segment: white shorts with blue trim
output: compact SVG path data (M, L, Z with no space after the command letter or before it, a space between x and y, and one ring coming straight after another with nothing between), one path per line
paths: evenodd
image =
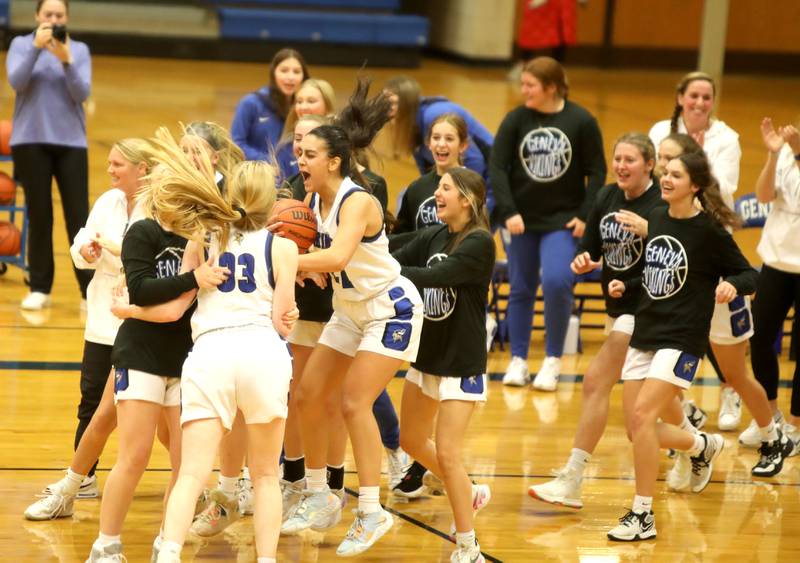
M487 374L480 374L475 376L462 378L458 377L439 376L426 374L412 367L407 371L406 381L419 386L423 394L437 401L457 400L471 402L487 402Z
M272 327L251 326L230 328L207 332L198 338L184 364L181 383L181 424L200 419L219 418L224 427L230 431L238 409L240 409L247 424L267 423L277 418L287 418L289 385L292 378L292 361L287 345Z
M751 338L754 333L750 296L738 296L728 304L715 304L714 312L712 317L709 337L712 343L723 345L731 345L741 343Z
M624 333L630 336L633 334L635 323L635 319L634 315L628 314L623 314L616 317L606 316L604 331L604 335L609 335L612 331Z
M114 398L115 406L119 401L130 400L137 400L155 403L168 407L174 407L180 405L180 385L181 379L177 377L168 377L156 375L141 371L125 368L114 368Z
M313 321L297 320L286 340L292 345L303 346L313 348L318 342L326 323Z
M411 362L416 359L423 320L423 305L418 291L410 281L400 276L391 284L387 290L370 299L362 301L347 301L340 299L334 293L333 304L334 312L319 338L319 343L329 347L347 356L354 357L358 351L367 351Z
M699 370L701 359L691 354L675 349L663 349L656 351L648 351L629 347L627 353L621 376L622 381L639 380L650 378L662 380L684 389L688 389Z

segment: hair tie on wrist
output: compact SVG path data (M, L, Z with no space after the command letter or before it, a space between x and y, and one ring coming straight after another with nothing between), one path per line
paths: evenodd
M238 206L234 206L233 209L239 213L242 219L246 217L246 212L243 208Z

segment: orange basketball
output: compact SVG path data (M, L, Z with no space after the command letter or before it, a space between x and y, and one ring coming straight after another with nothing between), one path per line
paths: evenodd
M292 240L297 245L300 253L305 253L314 243L317 232L317 224L316 217L311 209L303 202L292 199L281 199L276 202L273 208L273 219L284 223L277 235Z
M4 120L0 122L0 154L5 155L10 155L11 153L10 141L12 130L12 121Z
M15 256L19 254L21 247L21 234L18 228L14 224L4 221L0 223L0 256Z
M16 185L12 178L7 174L3 172L0 172L0 205L9 205L14 201L16 192Z

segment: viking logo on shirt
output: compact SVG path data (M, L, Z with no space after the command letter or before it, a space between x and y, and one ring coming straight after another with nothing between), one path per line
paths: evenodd
M649 296L655 300L668 298L679 292L685 283L688 271L688 258L685 250L679 241L673 237L666 235L660 235L650 240L645 249L645 264L642 274L643 285Z
M177 247L167 247L155 257L156 263L156 278L163 278L175 276L180 274L181 265L183 253L183 248Z
M560 130L554 127L540 127L529 132L523 140L520 146L520 158L524 168L530 178L538 182L551 182L563 176L570 165L573 152L569 138Z
M437 214L437 209L434 195L420 203L418 208L415 220L415 229L421 229L428 226L442 223Z
M444 288L426 288L423 290L424 312L424 317L429 320L436 321L440 321L449 317L455 308L457 297L457 291L453 288L446 287ZM438 253L431 256L426 263L427 267L431 267L432 265L445 260L448 256L442 253Z
M603 263L614 270L623 271L627 270L639 262L643 249L643 242L642 238L631 232L624 230L622 225L615 218L616 213L612 212L604 216L599 222L600 232L602 241Z

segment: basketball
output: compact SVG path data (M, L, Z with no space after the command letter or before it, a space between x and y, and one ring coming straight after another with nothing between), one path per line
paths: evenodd
M306 252L313 244L317 233L317 222L313 211L303 202L292 199L281 199L276 202L273 209L273 220L283 222L283 227L277 234L282 237L292 240L298 247L301 254Z
M11 155L10 139L12 131L12 121L4 120L0 122L0 154L5 155Z
M4 221L0 223L0 256L15 256L19 254L21 247L21 234L18 228L14 224Z
M16 184L10 176L4 172L0 172L0 205L9 205L14 201L16 192Z

